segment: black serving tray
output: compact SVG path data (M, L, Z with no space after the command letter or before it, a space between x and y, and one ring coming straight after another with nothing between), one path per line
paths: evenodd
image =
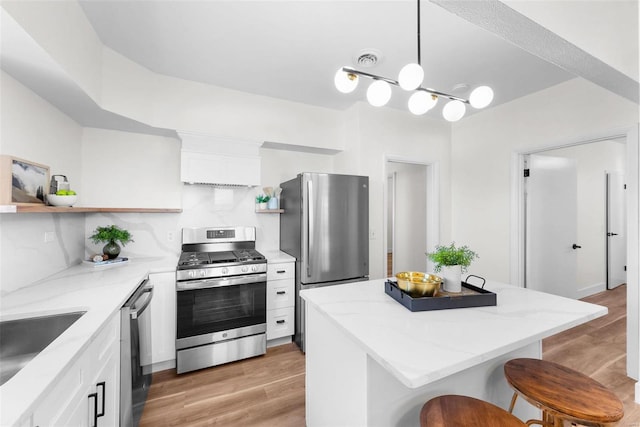
M387 280L385 283L385 293L413 312L420 311L427 311L449 309L488 306L497 306L497 301L496 294L487 290L472 285L464 281L461 283L463 289L461 293L456 294L441 292L435 297L414 297L399 288L396 281Z

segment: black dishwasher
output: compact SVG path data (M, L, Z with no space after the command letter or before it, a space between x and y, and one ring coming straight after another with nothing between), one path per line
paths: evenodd
M138 427L151 382L152 377L149 366L142 366L141 348L143 348L142 343L146 343L146 348L150 348L151 333L150 316L150 310L146 310L151 302L153 295L153 286L146 279L141 283L134 293L121 309L121 369L120 382L121 386L120 395L120 427Z

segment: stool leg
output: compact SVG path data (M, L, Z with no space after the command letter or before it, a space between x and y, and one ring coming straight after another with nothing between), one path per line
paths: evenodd
M515 391L512 397L509 409L509 413L513 413L513 411L518 395Z

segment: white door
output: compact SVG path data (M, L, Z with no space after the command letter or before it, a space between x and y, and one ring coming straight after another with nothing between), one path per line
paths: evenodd
M624 188L624 175L618 172L606 173L607 181L607 289L612 289L622 284L626 283L626 214Z
M576 161L572 159L539 155L529 155L527 161L529 176L525 178L526 221L525 236L525 286L531 289L572 298L577 297L576 282L576 254L580 243L576 241L577 229L577 182Z

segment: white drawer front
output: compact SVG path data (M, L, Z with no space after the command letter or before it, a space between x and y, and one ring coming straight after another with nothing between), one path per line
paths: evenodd
M292 335L294 334L294 310L293 306L288 308L276 309L267 311L267 340L279 338Z
M267 310L275 309L294 306L294 283L292 278L287 280L281 280L271 281L267 283Z
M287 263L267 264L267 280L276 280L290 278L294 278L295 274L295 266L293 262Z

